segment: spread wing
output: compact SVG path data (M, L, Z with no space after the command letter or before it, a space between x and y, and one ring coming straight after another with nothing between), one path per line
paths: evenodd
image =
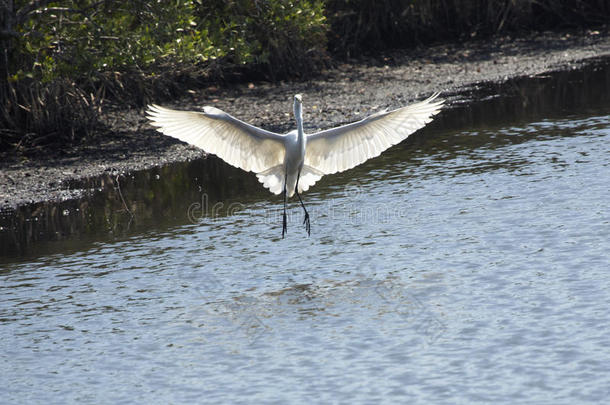
M228 163L244 170L259 173L283 163L285 154L284 135L278 134L258 128L235 118L219 109L212 107L204 107L203 112L181 111L174 110L155 105L149 105L147 115L153 125L162 133L203 149L205 152L216 155Z
M344 171L356 166L371 158L376 157L391 146L404 140L411 134L431 121L433 116L439 112L444 101L437 98L439 92L424 101L391 111L382 111L357 122L331 129L318 132L307 136L307 145L305 157L305 164L326 174Z

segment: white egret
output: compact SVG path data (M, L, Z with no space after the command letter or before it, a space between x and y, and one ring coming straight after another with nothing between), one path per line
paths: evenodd
M198 147L208 153L216 155L231 165L256 174L260 182L274 194L284 193L284 204L282 238L287 231L286 210L286 199L296 194L305 214L303 223L310 236L310 222L309 215L299 193L306 191L325 175L348 170L380 154L391 146L402 141L415 131L425 126L441 109L443 102L436 93L426 100L391 111L383 110L357 122L309 134L304 133L301 95L295 95L293 108L297 129L284 134L279 134L250 125L214 107L209 106L203 107L203 112L179 111L155 105L148 106L147 113L152 125L164 134Z

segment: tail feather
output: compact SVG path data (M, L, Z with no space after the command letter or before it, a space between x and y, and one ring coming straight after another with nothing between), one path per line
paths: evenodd
M257 174L257 177L260 182L273 193L277 195L282 193L284 189L285 177L285 172L284 165L278 165ZM304 164L299 178L298 189L299 193L305 192L319 180L324 174L320 171ZM294 189L287 191L288 198L294 196ZM288 184L292 183L293 187L296 179L291 177Z
M298 184L299 193L306 191L318 181L325 174L320 171L314 168L307 165L304 165L301 171Z
M285 176L284 165L278 165L259 173L257 173L257 177L260 182L274 194L282 194L284 187Z

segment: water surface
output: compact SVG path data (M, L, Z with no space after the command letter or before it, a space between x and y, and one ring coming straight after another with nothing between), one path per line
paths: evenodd
M299 203L291 203L288 238L281 240L280 199L263 194L217 202L202 198L191 202L191 223L153 229L126 239L99 241L76 249L4 263L0 271L0 327L3 368L0 381L3 403L172 403L341 402L492 403L602 403L610 394L610 311L610 212L608 207L610 170L610 116L601 111L591 114L439 133L415 145L402 145L352 171L328 178L305 196L312 218L312 237L305 237Z

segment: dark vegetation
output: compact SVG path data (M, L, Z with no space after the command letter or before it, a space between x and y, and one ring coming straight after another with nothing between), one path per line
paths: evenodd
M158 101L179 95L186 89L214 81L234 81L260 79L309 78L338 59L351 58L391 48L405 48L437 42L537 30L590 28L610 22L610 0L228 0L174 0L168 1L120 0L78 0L52 1L0 0L0 150L35 150L44 146L73 143L102 128L101 112L109 106L141 106L152 100Z

